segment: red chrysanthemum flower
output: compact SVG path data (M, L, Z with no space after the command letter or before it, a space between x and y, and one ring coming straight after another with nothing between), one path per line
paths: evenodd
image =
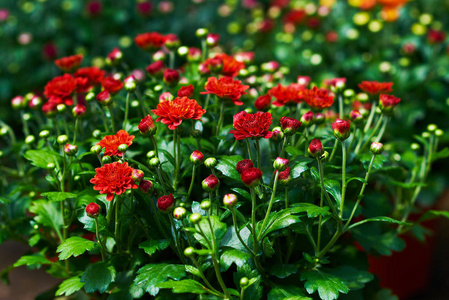
M77 81L77 92L86 92L94 86L99 85L103 79L105 73L106 72L96 67L84 67L79 69L74 73L75 78ZM80 79L84 79L85 80L80 80Z
M258 112L254 114L249 114L244 111L241 112L236 114L233 119L233 124L234 130L231 130L230 133L234 134L235 138L238 140L255 137L256 138L271 138L272 132L268 131L270 126L272 122L272 115L268 112Z
M255 101L254 105L256 109L261 111L265 111L269 109L271 105L271 96L269 95L261 95L263 96L259 96Z
M328 90L315 87L313 89L305 90L304 93L304 99L306 102L312 109L317 110L321 110L328 107L332 106L332 105L334 101L334 95L330 94Z
M379 105L380 103L380 108L384 113L388 113L390 112L400 103L401 99L396 97L392 95L382 94L380 94Z
M188 119L199 120L206 111L198 104L196 100L185 97L181 98L177 97L173 100L160 102L155 109L151 112L160 117L155 121L160 121L164 124L168 125L168 128L172 130L176 129L182 122L183 120Z
M155 62L151 64L146 67L146 70L150 76L158 76L162 75L164 70L165 70L165 65L163 61L155 61Z
M64 72L70 72L78 68L80 65L83 59L83 55L81 54L76 54L78 55L74 55L66 57L61 58L54 61L55 64Z
M152 117L149 115L148 115L143 118L145 119L141 119L141 121L138 126L138 128L140 131L142 135L147 136L155 135L157 128L154 123Z
M372 95L375 95L383 93L389 93L393 91L391 87L392 87L393 83L391 82L386 82L366 81L361 81L363 82L358 85L361 90Z
M112 94L118 93L123 87L125 85L119 80L114 79L112 76L109 76L102 79L101 84L105 90Z
M240 174L244 171L248 169L253 168L254 166L253 162L249 159L243 159L237 163L236 168L237 172Z
M53 78L45 87L44 91L44 95L53 102L58 104L60 103L64 103L67 105L72 105L73 103L72 95L76 88L76 80L69 74L64 74L64 75Z
M98 143L101 147L105 149L105 151L104 155L109 156L122 156L123 154L122 152L118 151L118 147L122 144L126 144L127 146L131 145L134 138L134 136L133 135L129 135L126 131L122 130L119 130L116 135L112 135L106 136Z
M139 186L133 181L132 176L133 169L125 162L122 164L118 162L114 162L110 164L105 164L104 166L95 169L96 173L95 177L89 181L94 184L94 190L100 191L100 194L107 194L106 200L112 201L115 195L120 195L129 189L135 189Z
M303 9L293 9L287 13L283 19L284 24L292 24L296 25L300 24L306 19L307 15L306 11Z
M215 94L218 98L228 99L234 102L235 105L243 105L243 102L239 100L241 96L247 94L245 91L249 88L249 86L241 84L241 81L232 79L231 77L223 77L218 79L214 77L210 77L207 81L205 86L206 92L201 92L201 94Z
M166 40L166 37L161 34L157 32L152 32L148 33L138 34L135 39L135 41L136 45L144 50L149 51L157 50L163 46Z
M298 103L302 101L303 97L304 90L305 90L303 85L293 83L287 86L283 86L279 84L268 91L268 94L276 98L276 101L272 104L279 107L287 104L294 103Z
M214 64L215 64L215 62L220 60L222 65L222 68L220 73L226 76L234 77L237 76L240 70L245 68L245 63L241 61L236 60L235 58L224 53L220 53L218 54L217 54L212 58L207 59L203 64L204 67L209 68L209 65Z
M190 85L181 87L177 93L178 97L188 97L188 98L193 96L194 92L194 87L191 83Z

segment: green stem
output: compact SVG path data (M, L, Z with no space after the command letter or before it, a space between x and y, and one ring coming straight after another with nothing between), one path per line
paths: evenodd
M124 119L122 127L125 131L126 130L126 126L128 119L129 108L129 104L130 92L128 92L126 97L125 112Z
M360 202L363 198L363 194L368 182L369 176L376 156L377 155L373 154L367 172L365 176L365 182L364 182L357 198L356 204L354 206L349 218L348 219L344 227L343 226L343 231L344 233L347 229L351 221Z
M156 153L156 157L159 158L158 148L157 143L154 137L154 135L151 135L150 138L153 145L154 149Z
M108 109L110 114L111 125L112 131L114 133L116 132L115 127L115 123L113 111L111 104L109 107L108 105Z
M375 140L377 142L379 142L382 138L385 132L387 124L389 120L389 119L387 116L384 120L384 121L378 135Z
M248 138L245 139L247 146L247 147L249 158L252 162L253 160L251 152L251 148L250 145L249 140Z
M202 270L201 266L192 255L191 257L190 257L193 262L198 270L200 274L200 277L208 287L211 291L211 293L219 297L223 297L224 295L215 289L210 283L205 276Z
M328 161L330 163L332 160L336 152L336 151L338 144L338 140L335 140L335 141L330 157Z
M194 183L196 167L196 165L193 165L193 167L191 181L188 191L186 198L186 203L189 199L193 188Z
M384 115L381 115L379 119L376 124L375 128L372 131L370 135L361 148L360 146L359 148L361 139L358 144L355 150L355 153L358 154L364 150L366 146L370 143L373 136L375 135L379 128L383 120Z
M260 152L260 148L259 139L256 138L255 143L256 147L257 163L259 169L261 169L261 165Z
M279 157L280 155L280 157L284 157L285 146L286 144L287 138L288 137L284 135L282 146L280 153Z
M116 201L115 208L115 225L114 236L115 238L118 251L120 252L119 239L119 233L120 235L119 228L119 220L120 198L121 200L120 196L117 196L115 200Z
M318 230L317 243L316 250L317 254L319 253L321 245L321 241L322 225L322 216L321 213L319 217ZM325 190L321 189L320 202L320 207L321 209L324 203L324 191ZM318 163L319 164L320 164L319 160Z
M96 230L96 237L100 245L100 249L101 253L102 261L106 261L105 260L104 246L99 233L99 226L97 217L95 217L94 220L95 220Z
M340 220L343 216L344 204L345 200L346 186L346 178L345 180L346 174L346 159L347 161L346 153L346 149L344 141L345 140L341 140L342 152L342 197L340 203L340 210L339 214Z
M172 231L174 238L175 246L177 250L177 253L179 257L183 263L184 264L186 263L184 255L182 254L181 247L179 242L178 235L175 224L173 218L172 213L168 214L170 223L171 225Z
M339 92L337 96L339 105L339 118L342 119L344 118L344 115L343 96L341 92Z
M366 124L363 131L365 133L367 132L371 125L374 117L377 105L377 103L376 102L372 102L372 105L370 113Z
M254 252L246 245L246 244L242 238L240 234L240 231L238 227L236 216L235 212L233 207L230 209L231 211L234 227L235 232L238 238L241 243L254 258L255 256Z
M207 94L205 102L204 109L207 111L209 105L211 94Z
M216 135L220 135L221 128L223 124L224 115L225 107L225 101L223 100L221 100L220 110L220 114L218 122L217 127Z
M275 196L276 192L277 185L278 181L279 172L280 171L276 172L273 189L267 212L266 213L264 220L260 229L259 236L258 234L257 240L260 240L261 236L268 221L269 215L271 211Z
M170 50L169 53L169 68L172 69L174 68L175 54L173 50Z
M79 123L79 118L76 118L75 122L74 133L73 143L75 146L77 138L77 134Z
M336 217L338 214L325 188L324 181L324 173L322 161L317 158L319 171L320 178L321 190L324 191L324 194L328 202L328 204Z

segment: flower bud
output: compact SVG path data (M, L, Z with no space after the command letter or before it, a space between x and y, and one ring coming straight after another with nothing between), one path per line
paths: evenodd
M75 145L74 145L67 143L64 148L64 151L66 155L71 156L75 156L78 151L78 147Z
M440 137L444 135L444 131L440 129L436 129L435 131L435 135L438 137Z
M338 139L342 141L346 140L350 135L350 124L348 121L340 119L338 119L333 123L331 123L331 126L333 130L334 134L334 136Z
M168 101L170 101L174 99L174 96L169 92L165 92L161 94L159 98L159 102Z
M170 86L174 86L178 84L180 76L179 72L177 70L171 69L165 69L163 73L163 79L164 83Z
M291 181L292 180L291 175L291 169L292 168L288 167L283 171L280 171L279 174L278 179L279 183L285 186L289 184Z
M31 98L29 103L28 104L29 108L36 110L42 107L42 99L39 97L35 95L34 94Z
M111 104L112 102L112 98L108 90L104 90L97 94L96 98L99 103L104 106L107 106Z
M190 46L187 56L187 60L190 62L199 62L201 59L201 50L197 48L191 47Z
M427 129L429 132L433 132L437 130L437 125L433 124L429 124L427 127Z
M152 56L153 61L164 61L166 58L166 54L163 50L159 50L155 52Z
M290 136L294 135L302 123L299 121L295 119L288 117L281 117L280 121L283 131L286 136Z
M102 136L102 134L100 130L98 129L97 129L92 132L92 136L97 139L100 139Z
M140 181L139 185L139 189L141 192L146 194L152 192L154 188L154 186L153 184L150 180L146 180L144 179Z
M170 50L173 50L179 47L181 43L180 42L179 38L174 34L169 34L165 36L166 40L164 44L165 47Z
M138 128L143 136L144 136L148 137L153 135L157 132L157 128L151 116L150 115L146 115L143 120L142 118L138 126Z
M218 163L216 158L212 157L208 158L207 158L204 163L206 167L211 169L215 168L215 167L217 164Z
M209 200L205 200L201 202L200 207L201 209L205 210L209 210L212 205L212 204Z
M152 150L150 151L148 151L146 155L148 159L155 157L156 155L156 151Z
M202 188L207 192L212 192L216 190L219 187L220 183L219 179L214 175L212 174L210 175L202 181Z
M302 124L306 126L306 127L310 127L314 122L314 115L312 111L309 111L302 115L302 116L300 120Z
M189 98L193 96L194 92L194 87L191 83L190 85L181 87L178 92L177 95L179 97L187 97Z
M86 114L86 106L79 104L72 109L72 112L73 116L77 118L82 117Z
M128 145L126 144L120 144L117 149L118 149L119 152L125 153L128 149Z
M39 133L39 137L45 139L47 139L49 137L50 133L48 130L43 130Z
M183 207L176 207L173 212L173 217L177 220L184 220L187 215L187 210Z
M112 162L112 158L109 156L103 156L102 159L102 163L104 164L108 164Z
M124 87L127 92L134 92L137 86L136 81L136 79L134 75L130 75L124 79Z
M146 67L146 70L149 75L155 77L161 77L165 68L165 65L163 61L158 60L151 64Z
M420 135L424 138L429 138L430 137L430 133L428 132L424 132Z
M13 109L17 110L25 108L26 104L25 99L21 96L15 96L11 101L11 105Z
M420 149L420 145L417 143L412 143L410 147L411 147L411 150L416 151Z
M217 46L219 43L220 39L220 35L215 33L209 33L207 36L206 41L206 45L211 48Z
M132 178L133 180L136 184L140 182L144 177L144 172L141 170L137 169L133 169L132 174Z
M284 134L281 127L274 127L272 131L272 137L271 135L270 140L276 143L278 143L283 140L284 136Z
M261 65L261 69L264 73L265 72L273 73L280 69L280 64L278 62L274 61L269 61L271 62L264 63Z
M401 99L388 94L380 94L379 99L379 106L382 112L388 114L392 113L393 109L400 103Z
M193 247L189 247L184 250L184 255L187 257L192 257L195 253L195 249Z
M240 287L243 288L247 287L249 283L249 279L246 277L242 277L240 280Z
M88 204L85 209L87 215L92 218L96 218L100 215L101 209L101 207L97 204L93 202L92 202Z
M65 144L68 142L68 138L67 135L61 135L57 137L57 141L60 145Z
M201 214L197 213L192 213L189 217L189 221L193 224L197 224L201 221L202 217Z
M319 159L324 152L323 146L320 140L313 138L308 148L308 152L311 156Z
M67 108L67 106L65 104L61 103L62 104L58 104L56 107L57 112L61 114L65 112Z
M32 144L33 142L34 144L35 138L33 135L28 135L25 139L25 143L28 145Z
M241 173L246 170L254 167L254 166L253 162L249 159L245 159L240 161L239 161L236 166L236 170L237 170L239 174L243 174Z
M352 110L350 113L350 117L351 121L355 124L360 124L363 120L363 116L360 112L359 110Z
M187 56L188 52L189 54L189 48L186 46L182 46L178 48L177 51L177 52L180 57L184 57Z
M208 29L204 28L198 28L195 33L198 38L205 38L208 34Z
M172 211L175 202L174 197L171 193L169 195L165 195L160 197L157 201L157 207L161 212L168 213Z
M155 157L154 157L150 159L148 163L149 163L150 167L158 167L160 165L160 161L159 158Z
M88 92L85 97L85 100L88 102L90 102L96 99L96 94L93 92Z
M290 160L286 159L280 157L277 157L274 162L273 165L274 168L279 171L284 171L288 166L289 161Z
M101 146L97 144L97 145L92 146L90 150L93 153L98 154L102 151L102 147Z
M56 166L55 165L54 163L49 163L46 165L46 169L49 170L54 170Z
M374 142L373 142L370 147L371 152L376 155L382 154L382 153L384 150L383 144L382 143Z
M262 172L260 169L256 168L251 168L244 170L241 174L241 178L243 182L246 186L251 188L256 186L259 185L260 181L262 178Z
M311 81L311 77L307 76L298 76L297 79L297 83L298 83L306 87L307 87L307 86Z
M116 47L107 55L106 62L111 65L118 65L121 61L123 57L123 54L120 49Z
M200 151L196 150L190 155L190 162L195 165L197 165L203 162L204 156Z
M320 125L324 123L326 119L326 118L325 114L319 112L315 114L314 122L316 125Z
M238 197L234 194L226 194L223 198L223 205L227 208L229 209L235 207L237 205L238 201Z

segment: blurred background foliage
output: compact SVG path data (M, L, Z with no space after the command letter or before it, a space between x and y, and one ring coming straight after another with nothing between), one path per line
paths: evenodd
M402 98L401 108L393 122L388 141L393 136L402 141L397 147L406 149L410 144L414 132L421 132L430 123L434 123L444 130L449 131L449 49L447 39L449 0L349 0L345 1L327 0L241 0L125 1L115 0L105 1L95 0L91 1L71 0L56 1L44 0L2 0L0 9L0 102L5 108L0 111L0 118L12 124L18 115L10 113L10 101L12 97L30 92L41 92L46 83L60 72L53 63L54 59L78 53L86 55L82 66L92 65L103 67L104 57L116 46L123 51L127 63L133 68L143 68L151 62L151 57L136 46L133 40L138 33L154 31L177 34L184 45L200 48L199 41L194 35L196 28L203 27L220 34L226 52L255 51L255 64L275 60L291 70L285 78L294 82L299 75L311 76L318 85L325 79L344 77L348 78L347 86L354 88L363 80L392 81L395 96ZM441 192L444 186L444 177L437 175L444 173L447 163L436 165L437 174L431 182L430 199ZM441 139L443 144L448 144L448 134Z

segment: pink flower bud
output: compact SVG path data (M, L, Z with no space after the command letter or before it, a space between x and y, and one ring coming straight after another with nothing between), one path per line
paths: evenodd
M360 124L363 120L363 116L360 112L359 110L352 110L350 113L350 117L351 121L355 124Z
M187 60L190 62L197 62L201 60L201 50L197 48L193 47L190 47L187 56Z
M309 111L302 115L301 119L302 124L306 126L306 127L310 127L314 122L314 115L312 111Z
M396 106L400 103L401 99L396 97L392 95L384 94L380 94L379 99L380 109L385 113L391 113Z
M42 101L41 97L34 95L31 98L29 104L28 102L28 107L34 110L36 110L42 107Z
M112 102L111 94L110 94L108 90L105 89L98 94L97 94L96 98L98 102L102 105L106 106L111 104Z
M370 147L371 152L376 155L378 155L382 154L382 153L384 149L383 144L378 142L373 142Z
M215 33L210 33L207 35L206 42L207 46L212 47L214 47L218 45L220 40L220 35Z
M176 85L179 81L180 75L178 71L173 69L165 69L163 73L163 79L165 84L172 86Z
M170 212L173 208L175 203L174 196L170 193L169 195L165 195L160 197L157 201L157 208L162 212L166 213Z
M147 66L146 69L147 72L150 76L161 77L165 68L165 65L163 61L155 61L155 62Z
M75 145L70 144L66 144L64 148L64 152L69 156L74 156L78 151L78 147Z
M101 207L97 204L93 202L92 202L88 204L85 209L86 213L89 217L94 218L98 217L101 211Z
M152 191L154 187L153 183L151 181L147 180L141 180L139 184L139 190L144 193L148 193Z
M320 140L313 138L308 148L308 152L311 156L316 157L320 157L324 152L323 146Z
M114 65L118 64L122 59L123 58L123 54L120 49L116 47L107 55L107 59Z
M260 169L256 168L251 168L244 170L241 174L241 178L244 184L248 187L254 187L258 185L262 177L262 172Z
M289 161L289 160L284 158L278 157L277 157L274 162L273 165L274 168L279 171L283 171L288 167Z
M202 162L203 162L204 157L203 153L197 150L195 150L190 156L190 160L192 164L196 165L201 163Z
M290 167L288 167L283 171L279 172L278 181L283 185L288 185L291 181L292 180L291 175L291 171Z
M348 121L340 119L338 119L333 123L331 123L331 126L333 130L334 134L334 136L338 139L342 141L346 140L349 137L350 133L350 124Z
M295 119L288 117L281 117L280 122L285 135L290 136L295 134L298 129L302 124L303 123Z
M307 85L311 82L311 78L308 76L298 76L297 79L297 83L305 87L307 87Z
M238 197L234 194L226 194L223 198L223 205L227 208L231 208L235 207L238 203Z
M86 106L79 104L72 109L73 116L76 117L83 117L86 113Z
M170 101L174 99L174 96L169 92L165 92L161 94L159 98L159 102L168 101Z
M219 179L214 175L212 174L210 175L202 181L202 187L205 191L209 192L213 192L214 191L219 187L220 183Z
M141 170L137 169L133 169L132 174L132 178L136 184L140 182L144 177L144 172Z
M281 129L280 127L274 127L272 131L272 137L271 135L270 140L276 143L279 143L284 138L284 134Z
M138 127L142 135L147 136L151 136L155 134L157 130L157 127L156 127L152 118L150 115L148 115L143 118L139 124Z
M183 220L187 215L187 210L183 207L178 207L174 209L173 213L173 217L177 220Z
M24 97L20 96L15 96L11 101L12 108L17 110L20 109L25 108L26 104Z

